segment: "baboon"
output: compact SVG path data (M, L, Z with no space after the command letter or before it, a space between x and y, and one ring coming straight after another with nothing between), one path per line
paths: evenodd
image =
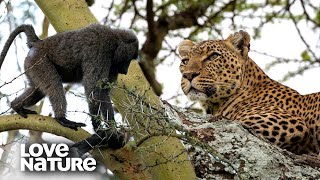
M115 82L119 73L123 74L127 74L128 68L132 59L138 58L138 39L131 30L112 29L102 25L97 24L93 24L86 27L76 30L59 33L53 36L40 40L31 25L22 25L16 28L10 35L0 55L0 69L9 48L15 38L19 33L24 32L27 37L27 45L30 49L24 63L25 72L29 82L29 86L21 95L11 102L11 107L20 115L25 118L30 114L35 114L35 112L24 108L35 104L46 96L50 99L55 118L61 125L77 130L77 127L85 126L85 123L77 123L66 119L66 108L67 104L63 86L63 83L79 83L83 84L88 101L90 114L94 115L91 121L96 132L101 122L96 120L95 115L102 115L102 119L107 120L114 119L114 115L109 93L110 89L107 84L111 84Z

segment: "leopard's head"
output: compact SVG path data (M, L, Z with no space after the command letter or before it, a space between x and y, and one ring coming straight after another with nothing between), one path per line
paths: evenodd
M197 43L187 40L182 41L178 47L178 52L181 59L180 70L182 77L181 84L184 94L188 96L190 100L207 101L214 102L212 103L218 102L235 94L240 88L243 78L245 64L248 58L248 52L250 48L250 37L247 32L240 31L230 35L226 40L210 40Z

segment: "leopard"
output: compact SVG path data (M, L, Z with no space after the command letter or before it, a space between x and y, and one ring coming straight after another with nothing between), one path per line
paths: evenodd
M188 39L183 40L177 47L177 52L180 58L181 86L183 93L192 101L197 101L204 109L206 113L211 114L215 117L222 117L231 120L237 121L246 128L251 130L258 136L280 147L298 155L303 154L310 154L314 155L319 154L320 150L319 146L320 142L319 132L320 112L320 93L315 93L304 95L299 94L296 90L290 88L272 79L249 57L250 45L250 35L246 32L241 30L230 35L225 39L205 40L198 43Z

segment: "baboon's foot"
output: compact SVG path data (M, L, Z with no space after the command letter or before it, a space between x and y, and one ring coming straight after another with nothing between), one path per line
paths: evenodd
M65 127L67 127L73 129L77 131L77 128L80 127L86 126L87 125L83 123L79 123L75 122L69 120L64 117L60 117L62 118L55 118L59 124L60 124Z
M117 149L122 148L125 144L125 137L123 133L115 130L109 129L105 129L107 130L99 130L97 133L86 139L78 142L71 146L73 150L78 157L80 157L87 152L95 148L103 146L108 148Z
M12 110L13 108L15 112L24 118L27 118L28 117L27 114L37 114L37 112L27 109L23 108L16 108L12 107Z

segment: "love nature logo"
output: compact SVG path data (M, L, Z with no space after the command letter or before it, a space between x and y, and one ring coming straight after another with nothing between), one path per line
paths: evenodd
M21 144L21 158L20 167L21 171L42 172L61 171L65 172L66 171L92 171L96 169L97 164L95 159L88 157L83 159L79 157L72 157L70 154L70 149L68 145L63 143L57 144L41 144L36 143L29 145Z

